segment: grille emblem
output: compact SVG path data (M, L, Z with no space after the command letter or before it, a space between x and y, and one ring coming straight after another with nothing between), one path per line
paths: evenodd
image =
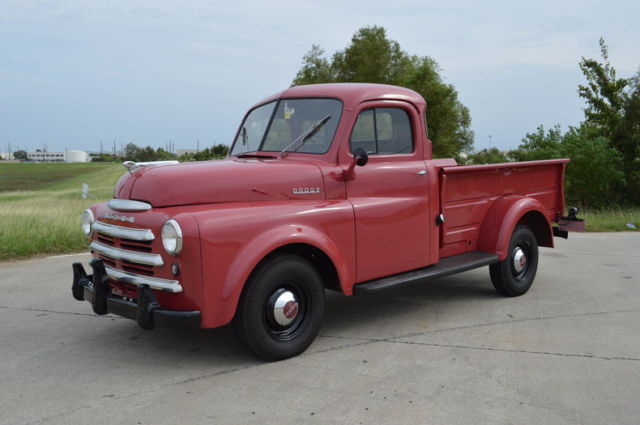
M112 220L117 221L127 222L134 223L135 221L135 217L131 216L121 216L114 214L108 214L103 217L103 218Z

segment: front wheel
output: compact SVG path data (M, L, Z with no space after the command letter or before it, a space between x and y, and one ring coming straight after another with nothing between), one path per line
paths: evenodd
M498 263L490 265L490 274L492 282L496 290L504 296L513 297L522 295L528 291L532 284L536 274L538 263L538 244L535 236L529 227L524 225L517 225L511 237L507 257L502 261Z
M260 358L270 361L280 360L300 354L310 345L315 338L319 329L324 310L324 286L321 278L315 267L305 259L294 255L283 255L266 260L256 269L248 281L241 297L233 324L234 332L242 344Z

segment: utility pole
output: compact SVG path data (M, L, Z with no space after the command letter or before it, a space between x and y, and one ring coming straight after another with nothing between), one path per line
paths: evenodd
M492 147L492 136L493 135L489 134L489 149L493 148Z

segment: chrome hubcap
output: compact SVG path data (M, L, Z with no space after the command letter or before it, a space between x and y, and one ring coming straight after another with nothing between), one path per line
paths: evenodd
M298 315L299 309L299 304L293 292L286 290L278 294L273 304L273 317L277 324L283 327L290 325L295 320Z
M513 260L513 268L516 273L520 273L526 268L527 264L527 258L525 253L520 247L516 247L514 251L512 256Z

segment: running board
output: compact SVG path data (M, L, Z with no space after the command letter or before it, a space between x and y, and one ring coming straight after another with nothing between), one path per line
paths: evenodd
M499 262L498 254L481 251L472 251L469 252L445 258L436 264L419 269L390 276L361 283L354 286L354 295L363 295L373 293L387 289L416 281L433 279L459 273Z

